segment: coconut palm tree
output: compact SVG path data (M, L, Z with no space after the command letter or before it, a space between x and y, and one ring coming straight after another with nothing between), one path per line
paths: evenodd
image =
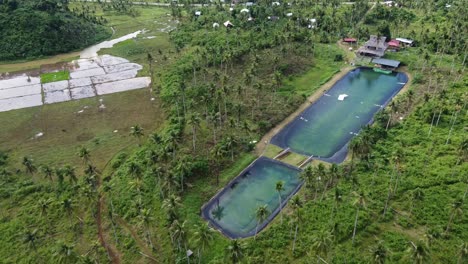
M463 242L459 247L458 255L458 259L457 264L467 263L468 261L468 242Z
M128 164L127 169L128 174L132 176L132 177L137 179L141 179L143 172L142 168L141 167L138 163L132 161Z
M430 256L428 247L424 241L420 240L415 243L411 241L410 240L410 245L407 250L406 253L407 253L406 258L416 264L423 264L428 262Z
M352 205L356 207L356 213L353 231L352 239L352 243L354 246L354 242L357 228L358 219L359 215L359 211L362 207L363 210L366 206L366 198L363 192L361 191L360 193L354 192L353 193L354 197L355 195L355 199L352 204Z
M81 147L78 152L78 156L82 159L85 164L88 164L90 161L90 157L91 157L89 149L88 149L85 147Z
M323 230L323 229L318 232L317 232L312 241L312 248L315 252L317 256L317 263L319 263L322 258L321 256L323 256L326 261L328 254L329 250L333 243L333 235L327 230Z
M152 249L154 249L155 248L153 244L151 239L151 235L149 225L153 218L151 214L151 210L149 209L143 208L140 212L140 213L139 217L145 229L147 239Z
M62 172L64 176L69 178L71 184L72 183L77 183L78 180L75 172L75 168L74 168L69 165L66 165L62 168Z
M38 239L38 233L37 235L38 229L33 229L35 230L27 230L24 235L24 242L28 244L28 246L34 250L36 250L36 245L35 243Z
M452 205L452 207L449 220L447 224L447 226L445 232L448 233L451 225L455 216L459 216L463 214L463 210L462 205L463 207L463 200L461 199L457 199Z
M304 183L304 187L306 188L310 188L313 183L313 177L314 173L312 168L313 167L309 166L301 172L299 176L300 178Z
M34 161L30 158L25 156L22 161L22 165L25 166L26 172L32 175L37 171L37 169L33 162Z
M270 214L270 213L266 204L265 205L257 207L256 211L255 215L256 214L257 223L255 233L255 240L256 238L258 233L258 229L259 225L265 221Z
M419 188L417 188L411 192L411 203L410 214L411 214L414 208L414 206L415 202L424 200L424 192Z
M244 257L243 252L245 246L244 245L242 242L236 239L232 240L231 240L227 248L226 249L226 258L230 260L233 264L240 263L243 258Z
M275 189L278 193L279 204L279 208L281 217L281 223L283 223L283 216L281 208L282 208L282 202L281 193L284 189L284 182L282 181L278 181L276 184Z
M66 212L69 217L70 222L71 224L71 217L73 210L73 201L71 199L67 198L63 200L62 200L61 204L63 208Z
M293 222L295 225L295 230L293 244L292 248L292 252L294 252L297 238L298 229L299 225L302 221L302 216L301 209L303 205L303 200L302 202L301 198L297 195L291 199L291 202L290 202L294 210L293 218Z
M47 165L42 165L40 168L41 172L43 173L45 178L47 178L51 181L53 181L53 179L54 169L50 167Z
M197 113L193 113L189 115L188 121L187 123L191 126L192 130L192 137L193 149L195 152L196 148L196 129L200 127L200 121L201 123L200 115Z
M138 143L138 145L141 145L141 141L140 143L141 138L144 134L143 132L143 128L139 125L137 124L131 127L131 129L130 135L131 135L137 139Z
M389 252L387 248L385 246L383 242L384 241L378 241L378 243L370 247L369 252L370 252L371 262L377 264L384 264Z
M43 216L47 214L47 211L52 202L52 200L50 197L49 199L41 198L38 202L38 208L39 206L41 216Z
M78 259L78 257L75 251L74 250L74 245L72 244L67 244L63 242L59 242L58 246L54 249L53 257L55 258L57 263L61 263L66 264L76 263Z
M173 243L177 242L177 246L179 251L182 249L181 244L183 245L185 249L187 248L186 244L187 238L186 225L186 221L181 222L178 220L174 220L170 227L171 237Z
M180 197L176 196L173 194L166 198L163 202L161 208L165 210L167 214L169 223L171 223L175 220L178 219L178 209L182 206Z
M205 251L205 249L209 247L213 240L213 230L207 223L203 224L197 225L195 227L196 230L193 237L194 242L198 249L199 263L201 263L202 255L203 251Z

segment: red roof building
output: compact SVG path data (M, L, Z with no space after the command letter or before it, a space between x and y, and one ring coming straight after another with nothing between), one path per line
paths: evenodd
M357 43L357 40L354 38L345 38L344 37L343 42L348 43Z
M388 48L393 49L399 49L400 47L400 42L397 40L396 39L392 39L392 40L388 42Z

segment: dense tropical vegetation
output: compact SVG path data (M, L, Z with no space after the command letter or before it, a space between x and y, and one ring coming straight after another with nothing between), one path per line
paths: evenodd
M170 35L175 51L135 48L130 55L146 62L146 70L154 76L153 93L163 102L167 117L163 129L149 132L137 124L127 130L138 149L132 153L119 152L104 168L95 167L93 152L84 147L77 150L75 164L36 164L34 152L18 161L11 161L8 150L0 151L0 234L0 254L6 262L51 262L74 263L137 262L178 263L187 262L187 250L193 251L190 262L211 263L307 263L314 261L332 263L464 263L467 259L468 224L466 199L468 190L468 140L466 136L467 113L466 40L462 37L468 23L464 15L468 7L457 0L447 9L444 1L405 1L405 8L372 7L364 1L342 6L339 1L296 2L291 5L273 5L260 0L247 14L238 7L231 11L220 3L208 7L172 6L167 12L181 23ZM306 184L268 228L249 239L231 241L209 227L199 216L200 207L254 158L252 144L295 109L314 91L344 65L343 61L349 54L334 43L344 36L366 37L368 33L400 35L416 39L417 46L388 56L402 61L412 78L410 86L376 117L375 124L367 127L348 145L352 157L342 165L317 164L306 168L300 176ZM260 224L270 214L265 206L260 206L254 214ZM79 4L76 12L88 6L101 11L110 7L96 4ZM154 73L154 61L169 61L165 68ZM281 200L282 182L277 182L275 190ZM300 75L310 78L306 85L299 85ZM233 28L225 28L222 23L229 20ZM115 53L130 52L116 47ZM74 168L84 163L82 172ZM200 9L202 16L192 15Z
M36 57L54 55L59 53L63 53L89 46L110 36L110 30L101 25L106 21L104 19L85 12L76 13L70 10L68 0L1 0L0 5L0 60L15 60L32 58Z

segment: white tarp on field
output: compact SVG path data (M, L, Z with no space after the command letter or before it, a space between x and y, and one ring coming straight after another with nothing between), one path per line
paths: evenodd
M0 76L0 112L24 108L85 98L148 87L151 81L149 77L136 77L138 73L143 67L135 63L130 63L127 59L106 55L96 57L83 59L79 59L57 69L58 70L68 69L70 72L70 79L66 80L41 84L39 76L29 77L25 74L21 75L4 76Z

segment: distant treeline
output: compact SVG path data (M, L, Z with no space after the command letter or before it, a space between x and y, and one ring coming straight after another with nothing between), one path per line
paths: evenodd
M25 59L67 52L85 47L109 37L110 31L101 25L105 21L92 15L82 14L77 14L70 11L68 7L68 0L0 0L0 60L10 60Z

